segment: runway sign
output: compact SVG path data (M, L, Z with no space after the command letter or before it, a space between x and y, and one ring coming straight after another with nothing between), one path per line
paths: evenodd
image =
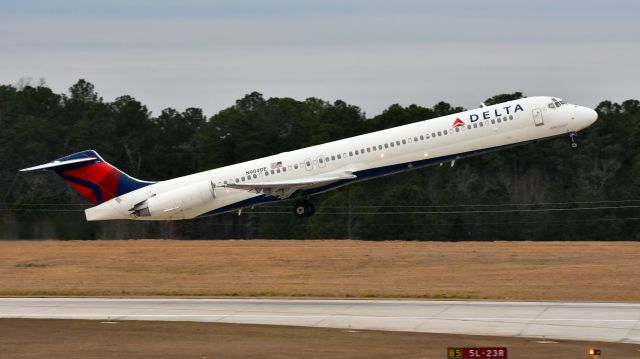
M447 349L448 359L507 359L507 347L476 348L451 348L451 347Z

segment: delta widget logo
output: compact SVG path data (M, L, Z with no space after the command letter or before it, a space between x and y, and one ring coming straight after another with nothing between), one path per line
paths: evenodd
M456 128L462 126L464 126L464 122L461 119L457 118L456 119L453 124L452 128Z

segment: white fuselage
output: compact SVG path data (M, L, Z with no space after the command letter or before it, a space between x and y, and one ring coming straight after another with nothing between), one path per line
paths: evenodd
M594 110L568 103L553 109L548 105L554 102L551 97L530 97L423 121L266 157L155 183L118 197L86 210L87 220L127 219L148 220L170 220L194 218L206 214L214 214L281 199L245 190L225 187L228 183L248 184L300 179L332 173L347 172L355 174L357 179L336 182L327 186L306 191L303 195L310 195L353 182L497 150L504 146L510 146L558 136L578 131L592 124L598 118ZM159 195L167 199L159 205L166 207L151 216L143 217L132 216L130 209L139 203ZM213 196L208 193L211 184L215 185Z

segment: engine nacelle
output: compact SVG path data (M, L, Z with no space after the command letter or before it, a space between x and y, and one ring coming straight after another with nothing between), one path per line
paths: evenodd
M129 210L134 217L143 217L147 216L158 217L165 217L170 218L179 216L185 212L197 209L204 206L216 197L215 186L212 181L204 181L198 183L155 195L137 204Z

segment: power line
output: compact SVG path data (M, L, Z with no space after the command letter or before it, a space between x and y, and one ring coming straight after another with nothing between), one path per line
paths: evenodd
M327 212L321 211L314 213L317 215L341 215L345 214L358 215L400 215L423 214L463 214L486 213L503 213L536 212L556 212L579 211L602 210L635 209L640 208L640 204L635 206L612 206L590 207L564 208L548 208L530 209L532 208L518 209L490 210L462 210L440 211L380 211L376 212L372 211L354 211L350 212L344 211ZM256 211L250 213L276 214L291 213L286 211Z
M350 207L352 208L446 208L469 207L506 207L511 206L515 207L520 206L538 206L561 205L584 204L594 204L617 203L627 203L640 202L640 200L629 199L627 200L610 200L588 201L560 202L523 203L509 204L511 203L489 204L463 204L441 205L367 205L360 206L358 205ZM338 207L323 206L323 208L347 208L346 206ZM269 206L260 206L264 208Z
M611 206L589 207L561 208L535 208L483 210L474 210L422 211L330 211L320 211L315 213L318 215L344 215L348 214L353 215L404 215L427 214L465 214L498 213L526 213L549 212L595 211L600 210L639 209L640 205L629 205L627 206ZM0 211L8 211L55 212L80 212L84 209L61 209L39 208L2 208ZM245 211L248 214L290 214L290 211L267 211L258 209ZM334 208L348 208L346 207L331 207Z
M640 202L640 199L627 199L625 200L608 200L586 201L560 202L521 203L517 203L513 204L509 203L485 204L460 204L438 205L361 205L351 206L351 208L446 208L469 207L492 207L543 206L556 205L589 204L622 203ZM67 203L14 203L0 202L0 206L14 207L31 206L76 206L91 207L91 204ZM261 208L289 208L289 206L281 205L266 205L255 206ZM348 208L347 206L321 206L325 209L341 209Z

